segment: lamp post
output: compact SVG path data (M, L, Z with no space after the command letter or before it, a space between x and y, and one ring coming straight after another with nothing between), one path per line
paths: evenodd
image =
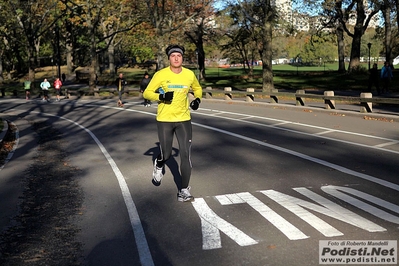
M198 74L197 78L198 80L200 79L200 75L199 62L199 55L198 57L199 53L198 49L195 50L197 62L197 76Z
M367 44L368 50L368 68L370 71L370 53L372 44L370 43Z
M51 58L52 70L52 77L54 80L54 60L55 59Z

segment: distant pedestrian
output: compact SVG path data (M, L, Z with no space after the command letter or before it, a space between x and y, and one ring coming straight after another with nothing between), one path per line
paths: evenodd
M53 84L54 87L56 92L56 99L57 97L56 101L60 101L60 98L61 88L63 84L61 80L58 78L57 77Z
M390 62L384 62L384 65L381 70L381 77L383 89L382 87L382 93L388 93L389 91L390 84L393 77L392 69L389 63Z
M140 92L143 93L144 93L144 92L148 85L151 79L148 73L149 72L145 72L144 76L140 83ZM151 106L151 101L145 98L144 99L144 106L147 107Z
M123 106L122 96L124 92L124 88L127 83L125 79L123 77L123 73L120 73L118 78L117 78L115 82L118 92L118 100L117 104L119 107L123 107L124 105Z
M369 71L369 78L368 91L371 91L371 89L373 85L375 86L377 91L377 95L380 95L380 91L379 82L380 77L377 64L375 63L374 63L372 68Z
M65 85L66 77L65 73L62 73L61 77L63 85L64 83Z
M50 86L51 88L50 84L46 78L45 78L43 82L41 82L40 86L42 90L43 94L43 101L49 101L49 98L48 93Z
M32 84L30 80L26 79L23 84L25 92L26 98L26 100L29 100L30 98L30 93Z

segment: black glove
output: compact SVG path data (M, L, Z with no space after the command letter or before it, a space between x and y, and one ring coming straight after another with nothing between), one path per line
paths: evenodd
M199 108L199 105L201 101L199 98L197 98L191 102L190 105L191 109L196 110Z
M164 101L166 101L171 102L173 98L174 92L172 91L168 92L165 92L167 93L161 94L159 96L159 100Z

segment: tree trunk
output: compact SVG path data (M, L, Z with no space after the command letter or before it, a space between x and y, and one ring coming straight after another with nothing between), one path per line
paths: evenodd
M164 41L162 37L158 37L157 40L157 48L156 57L157 61L156 70L157 71L165 67L166 65L164 61L165 56L164 55L165 48ZM158 35L161 36L163 35Z
M29 63L28 69L29 67L29 79L30 81L34 81L35 79L35 73L36 63L34 51L35 51L35 47L33 45L29 45L28 50L27 48L28 53ZM33 85L34 87L34 82Z
M116 74L117 70L117 66L115 66L115 38L113 37L110 38L109 42L107 51L109 64L109 69L111 74ZM114 31L111 27L111 29L108 29L108 32L104 32L104 37L107 38L107 35L110 36L114 33ZM109 39L110 37L109 36L108 38Z
M344 35L344 31L341 23L339 22L338 26L336 30L337 39L338 51L338 64L339 62L338 71L339 73L343 73L346 72L345 63L345 54Z
M205 53L203 45L203 34L201 34L198 39L197 45L198 53L198 65L200 74L199 75L201 80L206 79L205 66Z
M97 62L96 42L95 34L92 34L91 37L91 42L90 55L91 63L89 71L90 76L89 81L89 83L90 93L94 93L94 89L96 88L96 82L97 78L96 71L98 65Z
M72 74L74 70L73 57L73 47L71 43L67 42L66 45L66 58L67 70L67 74L70 75Z
M274 88L273 78L272 61L272 33L273 27L272 23L268 20L266 20L264 26L262 30L262 49L261 53L262 63L262 76L263 78L262 91L272 91Z
M385 6L384 4L384 8L381 9L383 14L385 27L385 37L384 41L385 53L386 60L385 61L392 63L393 58L392 53L392 31L391 12L391 8L389 4L389 1L385 0L384 0Z
M205 70L205 52L203 48L203 47L199 48L198 47L197 63L199 74L198 73L199 79L199 80L203 80L206 79Z
M115 61L115 50L114 41L112 40L108 47L107 53L108 51L108 56L109 66L110 74L116 74Z
M356 23L354 27L354 31L353 33L351 50L350 59L349 70L350 72L354 70L359 68L360 64L360 57L361 39L365 31L364 24L366 18L365 9L364 5L363 0L356 0L357 4L356 5Z
M4 79L3 76L3 67L2 62L3 64L2 60L2 56L4 52L5 51L0 51L1 52L0 59L0 84L3 84Z
M10 49L13 49L15 54L15 57L18 63L17 64L17 69L18 73L22 73L24 69L26 72L26 68L29 68L29 66L27 66L25 59L22 57L21 52L21 51L25 49L21 49L20 44L19 42L13 42L12 46L14 46ZM13 31L14 36L18 35L17 34L17 32L15 28Z
M75 42L74 41L73 31L73 27L72 23L68 20L65 20L65 30L66 28L65 35L65 43L66 55L67 75L71 75L75 69L74 59L73 55L74 51L73 50Z
M355 28L354 35L352 40L352 44L350 58L349 70L350 72L359 68L360 64L360 52L361 40L362 34L359 34L359 31L358 33L355 26Z

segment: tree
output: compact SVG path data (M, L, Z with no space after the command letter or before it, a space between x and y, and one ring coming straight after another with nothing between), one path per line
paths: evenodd
M2 22L3 22L0 26L0 35L1 39L0 46L0 84L3 83L3 73L4 69L7 71L11 71L14 65L15 60L18 60L17 67L22 68L26 65L23 60L21 55L22 51L18 47L18 39L14 36L18 36L22 34L12 34L20 28L16 27L12 27L13 23L13 18L9 16L10 11L9 6L3 4L1 0L0 4L3 8L0 8L0 17Z
M258 51L260 55L262 62L262 81L263 79L262 88L263 91L270 91L274 89L273 79L272 60L272 42L273 30L275 29L277 16L277 11L271 0L251 1L243 1L238 4L246 20L247 20L251 23L251 27L255 27L259 29Z
M100 53L106 48L112 55L113 51L115 36L119 33L128 31L136 25L138 20L142 17L137 14L141 11L139 7L138 1L134 1L116 2L112 0L89 0L87 1L75 0L72 6L78 10L77 14L73 18L74 24L82 24L87 29L90 60L90 74L89 87L92 92L96 86L96 76L97 78L99 68L98 55ZM136 16L132 16L131 10L135 10L137 12ZM111 56L111 63L113 61Z
M110 73L115 73L115 59L114 57L115 47L119 45L122 41L125 36L124 35L126 33L138 25L145 21L144 17L142 15L145 7L141 1L130 1L125 2L121 2L117 7L111 6L106 9L107 16L103 17L100 24L102 30L105 49L107 49L108 54L108 58ZM123 34L123 37L119 35Z
M186 8L186 15L189 16L195 15L189 23L185 27L185 34L192 43L194 43L196 47L196 51L200 74L200 79L206 79L205 66L205 60L204 39L208 36L214 36L214 11L212 5L214 0L195 0L191 5Z
M30 80L34 80L36 67L38 62L37 57L40 49L42 36L51 29L59 18L59 16L55 16L54 10L57 2L44 0L30 1L9 0L2 3L2 6L7 10L9 19L7 20L9 29L10 31L15 33L15 36L23 36L23 38L15 38L12 42L17 42L19 47L26 47L27 55L28 59L29 77Z
M223 46L223 50L229 53L231 59L233 63L238 63L243 64L244 70L248 67L248 74L252 75L252 70L253 66L249 64L249 63L254 56L253 55L254 50L256 50L256 38L254 32L258 28L252 27L250 22L246 20L244 16L240 6L232 6L230 9L230 15L233 21L233 22L229 30L224 33L229 40Z
M345 46L344 35L345 31L344 27L345 23L344 21L339 19L341 13L336 10L342 10L342 1L329 0L325 0L322 4L323 8L321 15L320 21L322 26L320 30L328 29L332 29L336 36L337 47L338 61L338 73L342 73L346 72L345 63Z
M351 0L348 6L344 9L341 8L342 5L338 4L343 0L336 0L336 4L335 6L339 21L343 27L344 30L352 39L349 68L350 72L358 68L360 63L360 59L361 39L370 22L374 15L379 12L379 6L375 5L366 15L366 8L363 0ZM354 15L355 19L353 31L352 33L347 25L347 24Z
M157 68L163 68L166 62L164 61L165 57L164 52L167 45L171 43L183 42L184 32L179 33L178 30L182 29L184 25L190 22L193 18L197 16L198 12L190 13L183 12L186 8L186 7L191 5L191 0L185 0L178 1L170 0L165 0L161 1L157 0L146 0L147 8L147 15L155 31L156 45Z
M392 63L393 58L392 53L393 46L392 25L391 13L394 8L393 2L390 0L383 0L383 4L381 6L381 10L383 15L384 21L384 26L385 32L384 41L385 53L386 61ZM396 16L398 16L397 13Z

